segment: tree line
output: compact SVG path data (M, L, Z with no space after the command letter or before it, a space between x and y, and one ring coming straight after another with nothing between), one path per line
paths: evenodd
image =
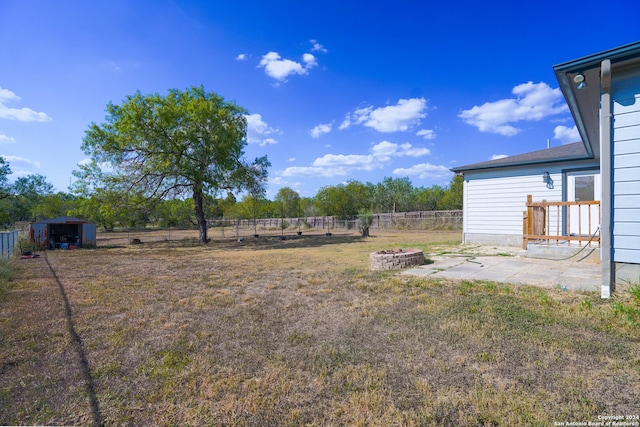
M322 187L314 197L302 197L290 187L280 188L273 201L266 198L266 185L270 163L266 156L249 161L244 159L247 125L246 110L201 87L194 87L185 91L171 90L164 96L135 94L126 98L121 105L107 104L105 122L89 124L81 147L91 161L79 165L74 174L76 181L67 192L56 192L44 176L37 174L17 178L14 182L9 182L10 165L0 156L0 223L6 227L20 221L34 221L66 215L80 217L94 222L105 229L157 226L198 227L200 242L207 242L207 221L214 219L250 219L284 217L333 216L347 218L368 213L462 209L462 177L454 177L449 186L414 187L408 178L387 178L376 184L351 180L343 184Z
M449 186L414 187L408 178L387 178L376 184L351 180L344 184L323 187L312 197L301 197L298 192L289 187L282 187L272 200L247 193L236 199L236 195L230 192L223 198L206 195L203 201L203 210L207 220L236 219L289 218L321 216L335 216L341 219L353 218L365 212L378 213L462 209L462 177L454 177ZM0 224L5 228L9 228L17 222L37 221L65 215L79 217L94 222L103 229L154 227L197 227L193 198L153 199L132 196L113 191L97 190L90 194L85 194L75 186L68 192L55 192L54 187L44 176L37 174L17 178L14 182L9 183L10 165L0 156Z

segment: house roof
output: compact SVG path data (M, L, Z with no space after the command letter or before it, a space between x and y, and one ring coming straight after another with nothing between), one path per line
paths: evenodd
M571 160L578 160L591 158L588 154L582 141L546 149L492 160L453 168L451 170L456 173L473 170L498 168L557 162Z
M555 74L573 117L586 149L590 156L599 158L599 143L600 139L599 130L599 115L601 84L601 62L609 58L613 70L635 64L640 64L640 41L553 66ZM581 73L585 79L586 87L578 89L573 77Z

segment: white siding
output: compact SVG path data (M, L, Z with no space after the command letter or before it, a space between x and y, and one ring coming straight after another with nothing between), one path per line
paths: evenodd
M635 71L618 76L614 79L612 95L613 103L613 145L612 149L613 157L612 162L613 184L612 210L613 226L612 236L613 261L627 263L640 263L640 88L640 72Z
M562 185L563 181L562 170L557 165L553 168L541 166L515 169L465 173L465 233L482 234L522 235L523 213L526 209L527 194L531 194L534 201L540 201L544 199L550 201L562 201ZM553 181L553 188L547 188L542 178L545 171L549 172ZM550 225L555 229L555 223Z

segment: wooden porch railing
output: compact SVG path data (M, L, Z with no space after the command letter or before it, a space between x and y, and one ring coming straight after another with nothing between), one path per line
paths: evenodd
M557 246L563 241L569 245L577 241L579 245L589 242L600 244L600 236L599 229L594 234L593 229L600 224L600 201L583 201L549 202L545 200L538 202L533 202L532 195L528 195L526 205L527 209L523 214L523 249L527 247L528 243L532 241L540 243L544 241L550 244L553 240ZM577 229L572 230L572 217L576 220ZM597 206L597 214L592 214L592 206ZM582 225L586 218L586 225Z

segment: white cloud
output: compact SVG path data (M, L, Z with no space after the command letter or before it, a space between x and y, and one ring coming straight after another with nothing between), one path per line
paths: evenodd
M373 146L371 150L374 155L379 158L389 158L397 154L399 145L388 141L383 141Z
M430 152L427 148L419 147L413 147L410 143L398 144L387 141L384 141L371 147L370 154L363 155L353 154L327 154L318 158L308 167L295 166L286 168L281 174L283 176L290 176L301 175L330 177L337 176L344 176L356 171L369 171L382 168L384 164L390 161L392 157L418 157L430 154Z
M538 121L550 116L566 112L568 108L559 88L553 89L544 82L538 83L528 82L514 87L512 92L516 97L486 103L480 106L475 106L468 110L463 110L458 116L466 123L477 128L481 131L510 136L516 135L522 130L512 124L522 121Z
M576 126L569 128L565 126L559 125L554 130L554 139L560 140L562 144L567 144L575 142L581 141L581 138Z
M317 65L316 57L309 53L305 53L303 56L304 65L298 62L288 59L284 59L276 52L271 51L264 55L259 63L259 67L264 67L266 74L280 82L284 82L291 75L295 74L302 75L307 74L310 69Z
M313 45L312 50L312 51L316 51L324 53L327 53L328 51L328 50L314 39L311 39L310 42Z
M5 104L7 102L20 100L21 98L11 91L0 87L0 117L5 119L23 121L27 122L32 121L44 122L53 120L44 112L37 112L29 108L24 107L20 109L7 107Z
M320 137L321 135L326 134L331 132L332 128L332 123L327 123L329 124L320 124L314 127L310 132L311 136L316 139Z
M384 141L373 146L371 150L373 155L380 160L387 161L392 157L401 157L405 156L414 157L419 157L430 154L430 150L428 148L420 147L413 147L410 143L398 144L387 141Z
M495 154L491 156L490 160L495 160L503 158L508 157L507 155L503 154Z
M9 176L14 180L15 180L21 177L28 177L29 175L33 175L33 172L26 170L12 170L12 172Z
M327 154L317 159L313 162L313 166L320 167L351 167L357 170L372 170L381 167L381 164L379 163L374 155L357 155L353 154L349 155L337 154Z
M261 114L251 114L245 116L247 120L247 142L258 144L261 146L276 144L277 142L275 139L267 136L273 134L282 134L280 130L270 127L267 123L263 121Z
M26 158L10 155L0 155L2 157L11 165L12 169L15 167L33 167L40 168L40 162L31 160Z
M430 129L420 129L416 134L416 136L420 136L424 138L426 140L435 139L437 135L436 135L434 131Z
M288 159L288 162L292 162L296 160L294 157L292 157Z
M238 61L243 61L248 59L248 55L244 53L240 53L242 54L238 54L235 59Z
M269 184L276 185L285 185L288 183L281 177L268 177L268 180Z
M346 129L352 125L356 125L363 124L368 118L368 117L373 110L373 107L365 107L363 108L357 109L352 113L347 113L344 120L339 127L340 130Z
M376 108L370 107L361 108L351 113L347 113L345 119L338 129L345 129L352 125L361 124L374 129L379 132L387 133L401 131L405 131L420 123L420 119L426 117L427 101L423 98L412 98L410 99L400 99L396 105Z
M281 174L283 176L320 176L324 177L345 176L355 171L369 171L380 168L383 166L373 154L365 155L359 155L327 154L313 161L312 166L294 166L286 168Z
M264 138L259 144L260 146L273 145L278 143L278 141L273 138Z
M303 61L306 63L305 68L308 69L318 65L315 56L309 53L305 53L304 55L303 53Z
M292 166L285 169L281 174L283 176L322 176L324 177L341 176L347 175L349 169L341 167L333 167L329 168L323 167L317 167L313 166L309 167Z
M0 143L15 143L15 139L12 137L2 134L0 134Z
M2 89L4 88L0 87L0 103L3 103L7 101L20 100L20 98L11 91L7 89Z
M433 165L429 163L420 163L422 164L417 164L408 168L398 168L393 171L393 175L410 176L416 176L421 179L428 178L440 178L447 177L453 173L445 166Z
M280 176L274 177L270 176L268 179L268 183L272 186L289 187L299 192L300 196L301 194L299 189L305 186L305 182L295 181L292 182L287 180ZM276 195L275 191L271 197L275 197Z

